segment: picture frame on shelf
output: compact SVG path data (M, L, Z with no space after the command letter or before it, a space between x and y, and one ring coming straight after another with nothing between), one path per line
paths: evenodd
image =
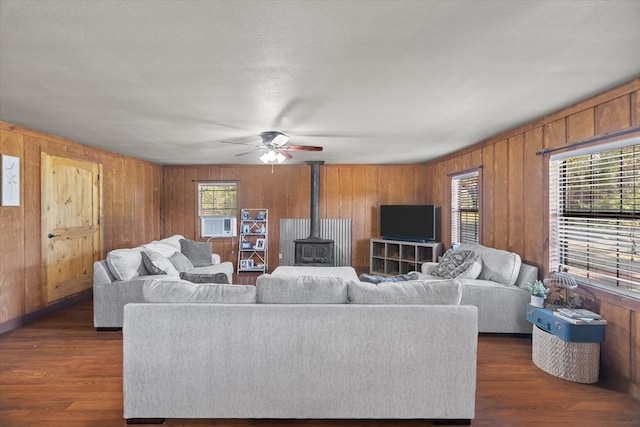
M254 263L252 259L244 259L240 261L240 269L250 269L254 267Z
M266 239L262 238L257 238L259 239L256 239L255 249L260 250L264 250L266 245Z
M259 211L257 217L258 220L264 220L266 216L266 211Z
M249 234L250 232L250 225L246 224L244 224L242 229L242 233L245 234Z
M248 220L250 219L249 212L247 211L243 211L242 214L242 220Z
M241 244L241 249L251 249L252 247L252 243L249 241L242 241Z

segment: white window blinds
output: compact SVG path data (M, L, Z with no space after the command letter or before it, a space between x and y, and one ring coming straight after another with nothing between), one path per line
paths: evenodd
M452 202L451 239L453 244L466 243L478 243L480 222L479 211L479 171L469 173L452 177Z
M570 156L564 155L550 158L550 268L554 269L561 265L567 266L570 273L603 285L639 292L640 288L640 144L613 148L601 147L600 151Z

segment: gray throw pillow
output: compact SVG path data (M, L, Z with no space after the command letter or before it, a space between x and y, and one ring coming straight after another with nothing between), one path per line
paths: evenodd
M459 305L462 297L462 286L457 279L437 280L433 281L421 280L398 282L383 282L376 284L352 281L348 282L348 299L350 304L409 305Z
M170 255L169 260L174 266L178 272L187 272L192 271L194 267L192 263L185 255L180 252L176 252L171 256Z
M180 242L181 248L181 252L190 260L194 267L198 267L212 265L212 242L201 242L185 239L181 239Z
M474 267L474 263L479 263L478 256L475 252L466 250L457 250L459 251L448 250L441 258L439 263L431 274L437 276L444 278L455 278L471 269L477 272L476 277L467 277L470 275L466 275L465 278L475 279L480 272Z
M419 278L417 273L412 273L407 274L392 276L382 276L378 275L364 274L364 273L359 276L359 280L362 282L367 282L376 284L383 282L396 282L412 280L416 280Z
M148 271L152 274L157 275L165 275L178 276L178 272L170 261L164 256L156 252L152 251L142 251L142 258L144 265Z
M193 283L209 283L228 284L228 279L226 273L204 274L194 274L186 272L181 272L180 277L181 279L189 281Z

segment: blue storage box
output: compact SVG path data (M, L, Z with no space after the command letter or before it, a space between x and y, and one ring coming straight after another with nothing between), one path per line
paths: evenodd
M553 311L549 309L534 307L528 304L526 314L527 320L543 330L552 334L565 341L570 342L601 343L604 341L605 333L605 324L593 325L586 324L582 325L573 324L553 315Z

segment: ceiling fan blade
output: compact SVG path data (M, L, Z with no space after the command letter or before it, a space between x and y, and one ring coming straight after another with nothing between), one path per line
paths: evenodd
M323 151L323 147L317 146L309 146L295 145L291 145L289 146L281 147L289 151Z
M253 151L244 152L236 155L236 157L240 156L244 156L250 154L256 153L257 150L253 150Z
M279 149L278 152L283 155L286 159L290 159L294 157L285 150Z

